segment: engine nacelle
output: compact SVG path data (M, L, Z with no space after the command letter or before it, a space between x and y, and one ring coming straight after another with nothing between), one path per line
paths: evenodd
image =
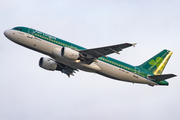
M71 48L63 47L61 50L61 55L60 53L61 57L66 58L72 60L77 60L80 56L79 52L72 49Z
M53 71L56 70L57 66L57 63L49 58L47 58L41 57L39 61L39 66L44 69Z

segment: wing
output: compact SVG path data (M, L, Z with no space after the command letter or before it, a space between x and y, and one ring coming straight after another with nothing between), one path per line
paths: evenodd
M65 73L69 78L71 74L72 75L74 76L73 72L74 74L76 70L77 71L79 70L71 67L58 62L57 61L58 65L56 69L57 70L63 72L61 73Z
M96 59L103 56L106 57L107 57L106 55L110 54L115 53L119 54L119 51L121 51L125 48L132 46L134 46L137 44L123 43L125 44L121 44L109 46L97 48L91 49L87 49L79 51L81 53L82 57L84 57L86 59L86 63L90 64L91 63Z

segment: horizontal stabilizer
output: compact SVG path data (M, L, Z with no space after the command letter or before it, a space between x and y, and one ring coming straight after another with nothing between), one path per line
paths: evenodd
M165 74L161 75L155 75L149 76L147 77L154 81L160 81L171 78L171 77L175 77L177 75L171 74Z

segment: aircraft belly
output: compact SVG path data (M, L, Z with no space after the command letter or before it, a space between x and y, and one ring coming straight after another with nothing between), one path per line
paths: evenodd
M137 74L135 78L134 75L136 74L125 70L121 70L123 69L109 64L107 63L101 62L103 61L98 61L98 65L101 69L101 71L97 72L97 73L107 77L112 78L118 80L129 82L136 83L149 84L153 85L157 85L156 83L146 79L147 78L144 78L138 75Z

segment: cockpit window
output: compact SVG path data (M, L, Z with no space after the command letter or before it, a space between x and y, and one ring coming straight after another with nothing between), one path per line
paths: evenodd
M19 30L19 28L14 28L15 30Z
M16 30L18 30L22 31L22 29L17 27L13 28Z

